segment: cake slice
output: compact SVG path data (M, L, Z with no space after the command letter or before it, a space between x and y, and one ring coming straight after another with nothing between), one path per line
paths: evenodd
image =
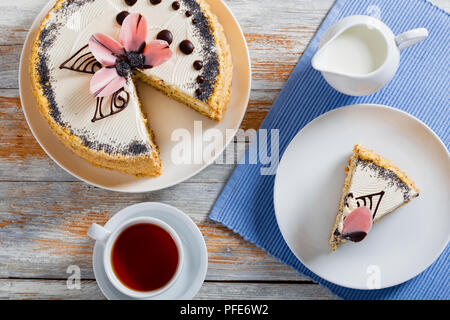
M232 62L231 51L222 26L215 15L211 12L208 4L203 0L179 0L162 2L157 5L150 6L144 1L138 2L133 7L139 12L143 12L150 7L149 16L151 20L150 24L157 27L150 28L149 33L150 38L167 40L174 52L173 57L166 63L160 67L147 69L137 72L137 77L142 81L157 89L166 95L192 108L202 114L216 121L221 121L228 107L231 94L232 72Z
M362 145L358 144L354 146L353 153L349 160L346 170L346 176L338 211L329 241L333 251L337 249L338 245L346 240L357 242L362 241L369 231L372 225L372 221L377 222L388 214L415 198L419 195L419 190L406 174L390 161L372 151L365 148Z

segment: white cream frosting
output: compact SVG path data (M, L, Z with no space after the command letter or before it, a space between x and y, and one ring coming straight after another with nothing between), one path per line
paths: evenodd
M376 212L374 219L375 222L387 214L393 211L406 202L405 198L410 199L418 194L398 178L392 171L380 168L374 164L370 164L364 161L358 161L354 170L350 187L347 196L347 202L348 206L344 205L343 214L340 222L338 226L338 232L342 231L344 218L350 214L356 208L364 205L371 209L372 215ZM366 201L364 204L364 198Z
M117 14L125 10L131 13L140 13L146 18L148 27L147 41L155 39L158 32L164 29L171 30L174 39L171 45L173 55L170 60L160 66L144 71L162 79L167 83L175 86L190 95L194 95L196 79L200 72L193 68L193 62L204 58L201 48L201 39L195 33L191 18L186 18L185 13L187 9L180 0L181 8L175 11L171 6L172 1L163 1L158 5L153 5L147 0L140 0L133 6L127 6L123 0L97 0L83 5L67 19L62 12L52 14L47 24L68 21L64 25L58 28L58 34L49 48L43 48L48 56L47 65L50 71L50 76L54 97L60 113L60 121L69 125L73 134L85 137L99 144L113 144L120 151L132 142L147 144L148 140L148 135L140 113L139 106L133 85L130 81L126 90L130 92L131 98L130 103L124 111L102 120L91 122L96 106L96 99L89 93L89 81L93 75L79 73L65 69L59 69L60 64L88 43L89 38L95 33L104 33L119 39L120 26L116 21ZM180 52L177 45L184 39L190 40L196 48L192 54L186 55Z

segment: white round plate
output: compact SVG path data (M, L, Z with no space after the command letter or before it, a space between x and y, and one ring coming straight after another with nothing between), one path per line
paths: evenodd
M394 286L410 279L426 269L440 254L448 243L450 232L450 204L448 196L450 192L450 164L447 149L435 134L424 124L408 114L393 108L379 105L354 105L336 109L316 118L301 130L290 143L284 154L277 171L274 189L274 203L277 221L284 238L291 250L304 265L320 277L341 286L358 289L369 289L380 280L380 288ZM360 143L393 161L413 179L421 192L418 198L394 212L375 225L364 241L357 243L347 242L332 253L328 241L335 218L345 176L344 170L355 143Z
M207 0L211 7L212 12L216 14L224 29L231 48L233 59L233 79L231 100L227 111L221 123L208 119L204 116L185 106L168 98L161 93L143 84L139 84L143 107L149 118L159 146L163 165L163 174L156 178L137 178L131 175L96 167L73 153L60 142L55 136L47 123L40 114L32 90L29 72L29 57L32 45L41 20L56 1L51 0L41 12L33 23L25 43L21 58L19 76L21 101L26 119L35 138L50 157L60 166L74 176L90 184L110 190L126 192L144 192L162 189L179 183L193 176L214 161L214 157L191 164L175 164L171 158L171 152L177 142L171 140L171 135L174 130L184 128L188 130L196 143L191 144L196 146L198 141L202 142L202 133L194 129L194 120L202 125L202 132L212 128L220 130L223 138L220 142L217 138L213 145L210 141L203 141L203 146L218 151L214 154L218 157L233 137L225 134L227 129L238 129L243 118L248 104L251 84L251 76L249 54L245 39L238 23L226 5L220 0Z
M184 253L184 261L182 271L177 281L168 289L159 295L150 298L156 300L188 300L193 298L200 289L203 283L207 272L208 260L207 248L203 237L200 231L194 222L184 213L178 209L169 205L153 202L146 202L130 206L120 211L116 214L105 224L105 228L113 230L127 220L138 217L151 217L159 219L171 226L179 236L183 245ZM94 248L93 257L93 268L96 280L98 285L105 297L111 300L125 300L130 298L119 291L112 285L107 276L104 269L103 258L103 253L104 245L97 241Z

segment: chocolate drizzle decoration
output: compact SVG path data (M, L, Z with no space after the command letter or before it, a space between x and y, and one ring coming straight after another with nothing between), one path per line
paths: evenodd
M101 64L96 60L92 53L88 50L85 52L89 45L85 45L80 49L72 56L63 62L59 67L61 69L66 69L77 72L89 74L93 74L101 68Z
M369 208L371 210L373 210L373 218L375 218L378 209L382 199L385 193L384 191L379 191L381 192L360 196L355 198L357 205L357 207L365 206ZM347 202L348 198L352 198L354 197L353 193L349 193L346 197L345 200L345 204L348 208L348 204ZM377 197L378 195L379 197L374 210L373 209L374 202L374 198Z
M96 110L94 116L91 121L94 122L101 120L118 113L124 110L128 105L130 100L130 96L128 92L121 88L112 95L111 98L108 112L104 114L102 109L103 105L104 97L98 97L96 104Z

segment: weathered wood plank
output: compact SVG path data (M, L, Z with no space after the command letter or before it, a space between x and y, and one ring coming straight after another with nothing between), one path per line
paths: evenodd
M96 300L105 299L99 288L94 280L81 282L80 289L68 289L65 280L27 280L15 279L17 280L0 280L0 299L5 300L33 300L37 299L44 300L59 300L63 299L68 300Z
M184 210L200 228L205 238L209 253L209 263L208 280L280 280L285 281L306 279L242 238L236 235L225 227L208 219L207 216L224 183L183 183L168 189L144 194L126 194L112 192L93 187L81 182L54 183L50 182L0 182L0 278L43 278L62 279L66 277L66 270L69 265L78 265L81 269L83 279L94 279L91 264L93 241L86 237L86 231L92 222L103 224L116 212L124 207L138 202L151 201L161 201Z
M0 47L0 57L1 55L0 64L0 88L18 88L19 86L18 82L19 66L20 56L22 48L22 45L4 45Z
M209 299L234 300L236 299L251 300L265 300L269 299L278 300L292 300L297 299L301 300L318 299L338 299L333 294L323 287L313 284L287 284L265 283L227 283L205 282L199 292L194 299L200 300ZM0 299L37 299L56 300L60 299L89 300L100 300L105 298L98 287L95 281L82 281L80 285L80 289L68 289L65 280L24 280L18 279L16 280L0 280Z
M25 40L25 38L32 23L38 14L49 0L16 0L14 1L3 1L0 5L0 12L2 12L2 16L0 24L0 45L9 45L13 44L22 45Z
M302 300L339 299L327 289L317 284L283 284L251 283L234 283L206 282L203 286L195 298L196 299L210 299L233 300L237 299L248 300Z

